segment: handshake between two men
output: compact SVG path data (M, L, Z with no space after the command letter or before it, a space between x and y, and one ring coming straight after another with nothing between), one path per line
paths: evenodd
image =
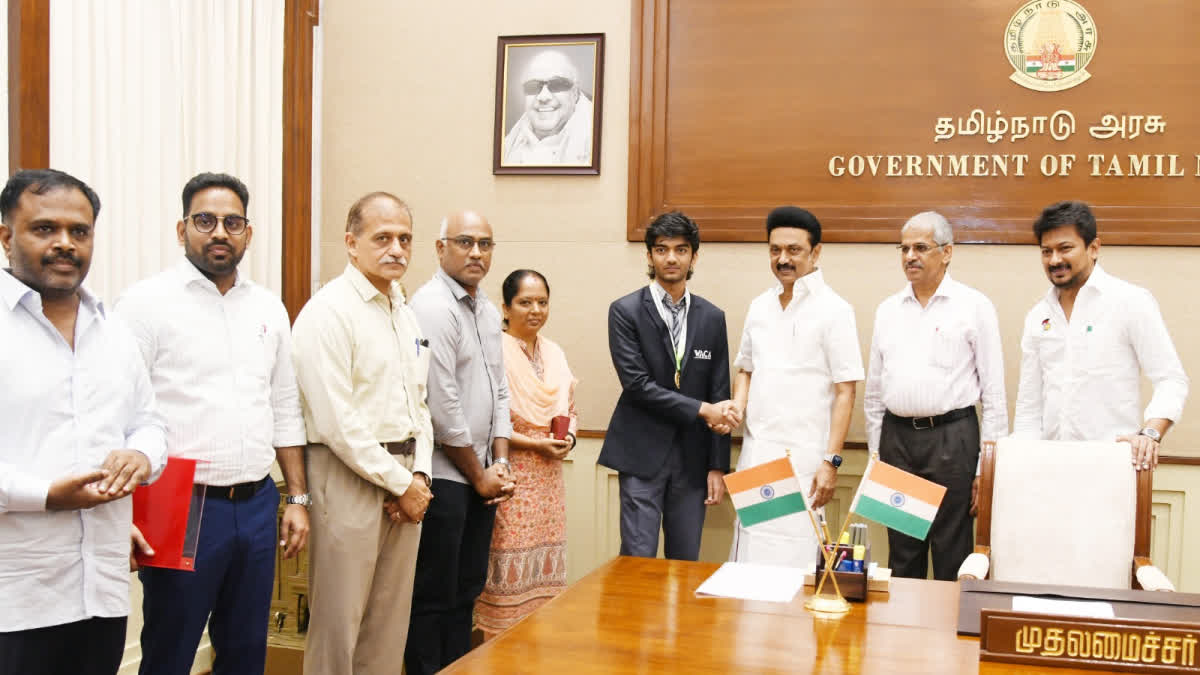
M715 403L702 402L698 414L714 432L722 435L729 434L732 430L740 425L743 418L744 411L735 401L727 400ZM707 496L705 500L706 505L719 504L724 494L723 471L717 470L709 470L707 478Z
M719 434L723 435L728 434L740 425L743 417L743 411L732 399L714 403L702 402L700 407L699 416L704 419L710 429Z

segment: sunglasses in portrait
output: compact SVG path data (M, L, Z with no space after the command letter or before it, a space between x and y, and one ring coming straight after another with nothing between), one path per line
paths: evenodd
M574 82L566 78L560 77L556 77L548 80L531 79L525 82L523 86L525 95L532 96L536 95L541 92L543 87L548 88L551 93L556 94L568 91L574 86Z
M495 247L496 243L494 240L485 238L477 239L464 235L452 238L447 237L442 239L453 244L459 250L465 252L469 252L477 245L482 253L488 253Z
M237 235L243 233L249 224L248 219L243 216L234 214L219 216L205 211L188 216L197 231L205 234L213 232L220 221L226 232L231 235Z

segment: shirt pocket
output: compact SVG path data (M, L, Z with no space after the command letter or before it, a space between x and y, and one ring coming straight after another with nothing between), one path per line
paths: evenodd
M265 382L270 380L278 347L279 335L264 322L250 322L240 333L239 338L234 345L235 357L239 372L244 373L248 376Z
M970 328L965 324L958 322L951 322L938 325L935 330L932 342L931 360L934 365L942 369L948 370L963 362L971 352L974 341L974 336Z
M1043 331L1036 339L1036 349L1039 360L1043 365L1043 371L1050 366L1062 363L1065 356L1066 342L1064 336L1055 331Z

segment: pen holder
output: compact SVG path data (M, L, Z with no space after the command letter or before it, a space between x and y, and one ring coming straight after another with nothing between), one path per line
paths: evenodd
M854 547L847 544L840 544L835 547L833 558L835 562L840 558L844 559L841 566L835 566L831 576L835 577L842 595L846 600L862 602L866 600L868 585L868 572L870 557L870 545L866 544L864 555L861 561L854 560ZM816 579L818 583L825 570L825 560L824 553L820 544L817 549ZM827 580L825 588L832 586L832 582Z

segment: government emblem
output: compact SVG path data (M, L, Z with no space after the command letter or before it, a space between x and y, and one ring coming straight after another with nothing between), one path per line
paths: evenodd
M1031 0L1020 7L1007 24L1004 37L1006 55L1015 71L1009 78L1021 86L1038 91L1059 91L1071 88L1089 79L1090 75L1085 69L1096 51L1097 31L1091 16L1081 4L1072 0Z

